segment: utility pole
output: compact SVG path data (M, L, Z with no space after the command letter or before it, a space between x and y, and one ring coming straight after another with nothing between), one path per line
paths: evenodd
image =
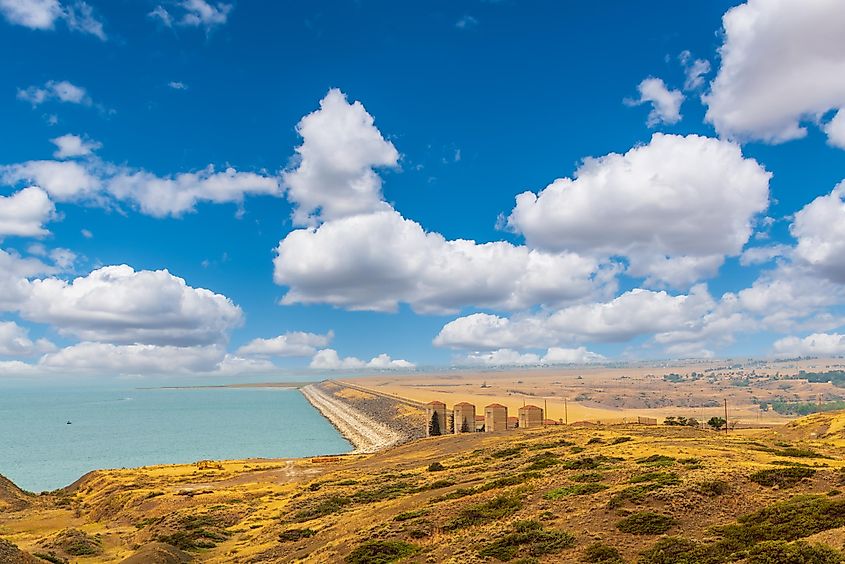
M728 432L728 415L727 400L725 397L724 401L725 419L725 427L726 435Z

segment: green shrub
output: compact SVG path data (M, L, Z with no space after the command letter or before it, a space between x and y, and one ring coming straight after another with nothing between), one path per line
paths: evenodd
M415 487L405 482L389 482L375 488L367 490L360 490L351 495L351 499L354 503L365 504L392 499L416 491Z
M531 464L527 466L527 470L542 470L560 464L560 461L554 453L549 452L545 452L535 456L530 459Z
M603 444L604 442L603 438L597 437L592 437L587 441L587 445L598 444Z
M520 521L515 523L511 532L480 550L479 555L483 557L492 557L502 561L508 561L516 557L518 553L526 553L530 556L535 557L556 553L573 546L575 542L574 536L564 531L548 531L544 529L543 525L535 521Z
M393 520L399 522L405 521L417 518L425 515L429 513L429 510L425 509L421 509L419 510L403 512L395 516Z
M439 489L455 485L454 481L447 479L440 479L442 480L437 480L421 488L425 490L430 490Z
M339 512L346 506L352 503L352 500L348 497L336 495L332 495L327 497L316 500L307 506L293 513L291 520L295 522L302 522L311 520Z
M494 458L507 458L512 457L522 452L523 447L519 446L501 449L493 452L490 455Z
M804 479L812 477L817 472L813 469L804 467L785 467L779 468L767 469L756 472L749 477L750 480L764 486L769 487L777 486L781 488L786 488L793 487Z
M615 445L631 441L633 440L632 437L628 436L621 436L613 439L610 443L611 445Z
M616 548L600 542L596 542L588 546L583 552L581 561L586 563L595 564L625 564L620 553Z
M600 482L604 477L602 473L596 472L586 472L575 475L571 479L572 481L579 482L589 483L590 482Z
M67 564L68 561L65 559L60 557L53 553L35 552L34 551L33 556L54 564Z
M446 469L440 462L433 462L427 467L427 471L430 472L435 472L442 471Z
M792 542L780 541L768 541L755 545L748 553L747 564L841 564L845 556L840 552L825 545L819 544L812 545L803 541Z
M564 497L582 495L591 495L607 489L609 486L598 483L585 483L583 484L574 484L561 487L551 490L544 495L544 499L555 500Z
M663 455L656 454L648 457L636 460L636 463L641 465L653 467L663 467L670 466L674 465L676 459L672 457Z
M414 554L419 550L417 546L400 540L371 540L360 545L347 556L345 560L348 564L388 564Z
M726 481L715 479L717 480L710 480L701 482L693 486L693 490L703 495L711 497L716 497L724 494L729 491L729 485Z
M798 495L786 501L775 503L755 512L739 517L736 524L715 527L713 531L722 536L724 541L743 548L760 542L777 540L790 541L805 537L822 531L845 526L845 500L831 498L821 495Z
M465 508L460 512L456 518L446 523L443 529L450 530L455 530L489 522L497 520L511 515L520 509L522 505L520 501L516 496L510 495L501 495L487 501Z
M531 479L538 478L541 474L537 472L520 472L522 473L513 474L499 478L481 485L474 490L474 493L478 493L491 490L522 484Z
M629 483L644 483L649 482L664 486L675 485L681 482L677 474L670 472L659 472L650 472L634 476L629 479Z
M719 564L725 560L715 559L707 553L705 548L698 542L680 537L667 537L660 540L650 548L642 552L637 564Z
M289 529L282 532L279 536L279 540L282 542L294 542L300 540L304 538L308 538L314 535L315 531L309 528L305 528L303 529Z
M575 443L564 439L560 439L555 441L543 442L531 444L528 448L534 450L539 450L573 446Z
M651 512L641 512L632 514L618 522L616 526L621 532L640 535L652 535L664 533L676 525L675 519L670 516L663 515Z
M644 483L633 486L624 489L612 496L607 505L608 508L616 508L621 506L627 501L634 503L640 503L644 501L648 494L664 487L662 485L654 483Z
M597 456L588 456L573 460L564 461L561 465L563 469L574 470L594 470L602 468L604 464L612 462L615 460L605 456L599 455Z

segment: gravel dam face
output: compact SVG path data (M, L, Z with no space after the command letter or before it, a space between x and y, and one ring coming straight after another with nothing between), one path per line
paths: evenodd
M355 447L356 453L371 453L424 436L424 417L421 410L410 407L390 398L349 387L333 382L325 382L306 386L300 389L309 402L339 430Z

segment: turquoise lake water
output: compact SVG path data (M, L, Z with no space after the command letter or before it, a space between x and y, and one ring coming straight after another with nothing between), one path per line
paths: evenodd
M353 448L337 431L297 390L280 388L143 390L127 387L89 389L0 388L0 473L24 489L37 492L66 486L93 469L131 467L168 463L189 463L204 459L233 459L253 457L296 457L347 452Z

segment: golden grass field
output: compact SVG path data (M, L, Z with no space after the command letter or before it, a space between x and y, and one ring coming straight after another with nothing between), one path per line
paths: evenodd
M642 416L655 417L661 421L669 415L693 417L703 422L713 416L724 416L724 399L728 401L728 418L748 426L782 424L791 419L770 411L764 413L753 400L769 402L781 396L791 400L815 401L820 397L834 397L842 391L827 383L811 383L798 379L781 379L785 375L794 375L801 371L824 371L842 368L841 359L814 359L798 361L723 361L636 365L615 367L599 366L545 369L515 369L476 371L468 370L403 374L382 374L347 379L351 383L380 392L424 403L435 400L445 402L449 408L456 403L465 401L476 405L477 413L481 413L484 406L494 402L506 405L513 416L525 403L547 408L546 418L571 422L587 420L609 420ZM686 377L681 383L666 382L663 376L672 373ZM688 377L694 372L705 375L695 381Z
M526 562L637 562L656 564L672 562L779 562L839 562L806 558L841 557L818 543L841 550L845 541L845 458L845 413L811 415L774 430L748 430L727 434L681 427L581 425L437 437L419 440L376 454L323 459L241 461L92 472L65 490L41 496L27 496L9 484L0 483L0 554L11 561L28 562L9 542L28 553L67 562L206 562L464 562L512 560ZM797 553L805 560L782 560Z

